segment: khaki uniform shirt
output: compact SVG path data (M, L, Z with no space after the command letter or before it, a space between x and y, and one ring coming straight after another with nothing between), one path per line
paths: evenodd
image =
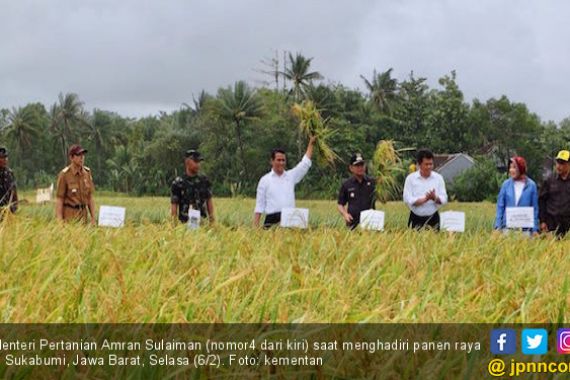
M63 214L64 220L68 220L73 219L88 222L88 205L94 191L94 186L90 169L86 167L80 168L70 165L63 169L59 174L57 182L57 187L56 196L63 199Z

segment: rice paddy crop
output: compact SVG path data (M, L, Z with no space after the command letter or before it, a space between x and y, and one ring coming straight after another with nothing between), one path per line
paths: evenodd
M349 231L345 229L332 201L299 201L297 206L310 208L310 228L306 230L259 230L251 227L254 200L248 199L215 199L218 223L192 231L169 220L168 198L138 198L99 196L96 204L127 206L127 225L120 230L58 223L53 218L53 205L23 205L16 216L9 215L0 226L0 306L2 322L380 322L531 322L564 321L568 319L568 242L545 238L531 239L516 235L491 234L494 204L449 204L446 208L467 212L467 232L460 234L410 231L406 229L407 211L403 204L396 202L380 206L386 213L386 232Z

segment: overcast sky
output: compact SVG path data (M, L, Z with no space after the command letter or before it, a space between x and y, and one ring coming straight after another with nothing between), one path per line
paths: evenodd
M40 101L47 105L54 103L59 92L76 92L90 110L96 107L119 112L126 116L138 116L176 109L204 89L211 92L242 78L254 86L267 78L254 70L263 68L260 60L274 56L274 50L299 52L313 59L313 68L321 72L328 81L362 88L361 73L369 78L374 68L383 71L393 66L397 79L405 79L412 69L417 76L427 77L431 86L437 85L437 79L453 70L457 71L458 81L467 99L498 97L504 94L514 101L524 102L544 120L558 121L570 115L570 52L568 38L570 34L570 1L486 0L460 1L443 0L345 1L335 0L299 1L255 0L246 1L142 0L35 0L0 0L0 108Z

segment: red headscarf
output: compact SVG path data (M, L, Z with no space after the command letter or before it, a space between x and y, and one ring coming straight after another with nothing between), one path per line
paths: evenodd
M522 177L526 175L527 167L526 161L523 157L519 156L514 156L516 157L511 158L510 162L514 163L517 168L519 172L519 175Z

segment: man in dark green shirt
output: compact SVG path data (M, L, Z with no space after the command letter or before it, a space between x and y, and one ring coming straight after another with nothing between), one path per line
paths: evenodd
M561 150L556 157L556 172L546 179L539 191L539 217L541 230L544 232L555 231L559 238L563 236L570 230L570 151L566 150Z
M214 207L213 207L211 183L207 178L199 173L201 161L203 161L201 154L195 150L188 150L185 154L185 174L181 176L176 177L171 186L171 215L178 218L181 222L187 223L189 219L188 213L189 209L199 210L202 218L208 217L210 222L214 222Z

